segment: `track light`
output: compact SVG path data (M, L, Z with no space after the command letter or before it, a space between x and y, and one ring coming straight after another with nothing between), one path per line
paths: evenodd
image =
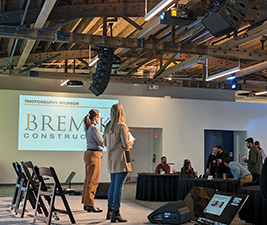
M258 92L254 94L257 96L259 95L263 95L267 94L267 91L262 91L264 92Z
M170 5L173 1L174 0L162 0L161 2L148 12L145 16L145 21L148 21L149 20L160 12L165 8Z
M240 67L236 67L229 70L225 71L224 71L220 73L213 75L207 78L206 77L206 81L209 81L224 77L225 77L236 72L240 71Z

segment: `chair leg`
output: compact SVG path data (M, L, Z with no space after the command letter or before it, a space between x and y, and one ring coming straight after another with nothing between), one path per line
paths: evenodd
M71 210L64 194L62 195L61 196L62 200L66 209L68 215L72 223L73 224L77 223L76 222L74 218Z
M38 204L41 198L40 193L40 188L39 186L39 191L38 192L35 206L35 210L34 214L33 223L35 223L37 218Z
M20 186L20 179L18 176L17 180L14 193L12 200L11 206L11 210L13 210L14 206L15 206L18 193Z
M54 191L52 196L51 199L50 207L48 216L47 225L50 225L51 223L52 215L54 206L55 196L55 191Z
M24 180L22 179L21 178L20 188L19 188L16 200L15 206L15 210L13 211L15 211L15 215L19 214L18 213L21 200L22 196L22 189L21 189L23 185Z

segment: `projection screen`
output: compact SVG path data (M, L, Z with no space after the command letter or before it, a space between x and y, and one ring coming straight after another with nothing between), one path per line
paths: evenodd
M19 119L18 142L18 150L45 151L84 151L86 148L86 143L83 120L87 113L92 109L98 109L100 112L102 117L100 122L106 123L109 119L110 115L110 109L113 104L118 103L118 100L102 99L78 98L44 96L43 96L19 95ZM97 125L102 133L104 130L103 126Z

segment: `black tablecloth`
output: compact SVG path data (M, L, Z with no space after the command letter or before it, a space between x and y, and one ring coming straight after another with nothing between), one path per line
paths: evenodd
M193 186L197 186L216 189L220 191L237 193L239 189L239 181L235 180L229 180L217 179L213 180L201 179L179 179L179 174L166 174L162 175L158 174L143 173L139 173L138 176L136 192L136 199L140 200L159 201L172 201L183 200L189 192Z
M237 180L230 180L216 179L212 180L202 179L181 179L179 180L178 191L177 200L183 200L190 191L193 186L197 186L209 188L217 189L218 191L229 192L237 193L239 190L239 181Z
M267 200L263 195L260 190L260 186L248 186L250 187L245 187L239 190L241 191L239 192L249 195L249 197L247 201L239 213L239 216L241 220L245 220L247 224L248 223L252 223L256 225L266 225L267 223Z
M140 200L159 201L173 201L177 200L177 194L179 175L177 174L166 174L162 175L158 174L140 173L139 172L138 176L136 192L136 199Z

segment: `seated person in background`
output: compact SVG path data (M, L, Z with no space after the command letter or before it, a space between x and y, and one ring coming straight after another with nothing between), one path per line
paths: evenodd
M161 159L161 163L157 165L156 170L155 168L155 173L159 173L159 174L163 173L168 174L170 173L170 167L167 163L167 159L166 156L162 156Z
M232 163L229 157L225 157L223 162L226 167L230 168L231 172L233 175L235 180L239 180L241 186L244 183L252 182L253 179L251 173L243 166L240 163L232 161Z
M186 159L184 160L184 164L181 170L180 177L183 178L195 178L196 176L194 171L191 165L191 164L190 160Z

